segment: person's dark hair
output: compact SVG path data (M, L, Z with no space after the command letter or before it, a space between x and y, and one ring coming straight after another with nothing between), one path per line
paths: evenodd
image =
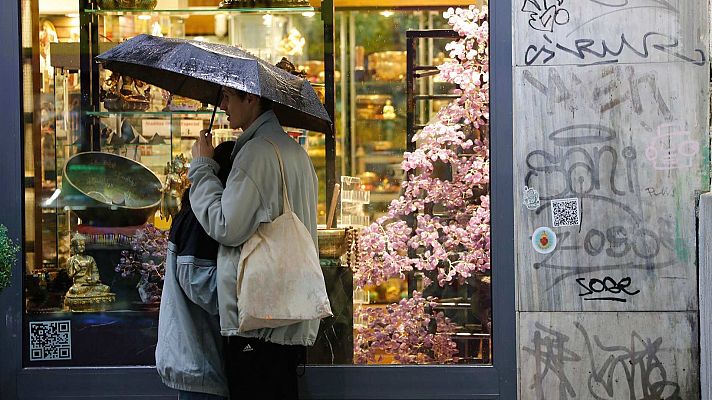
M214 152L213 159L217 162L220 168L217 175L224 187L232 167L232 161L231 156L233 148L234 150L235 140L227 141L221 143L215 147Z
M263 112L273 109L273 101L264 97L258 96L260 104L260 111ZM244 91L231 88L227 90L232 90L240 100L244 100L248 93Z

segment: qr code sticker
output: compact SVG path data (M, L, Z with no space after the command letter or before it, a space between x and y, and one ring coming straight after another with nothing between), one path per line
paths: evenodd
M567 199L559 199L551 201L552 222L552 226L555 227L580 226L581 222L580 217L579 202L579 198L569 198Z
M30 361L71 360L71 321L68 320L64 321L51 321L29 322Z

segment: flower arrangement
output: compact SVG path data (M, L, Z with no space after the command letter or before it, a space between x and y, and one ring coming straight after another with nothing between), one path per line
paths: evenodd
M403 278L411 271L423 271L425 289L436 281L439 286L464 285L475 273L485 273L490 269L489 178L489 152L485 129L489 116L489 69L487 11L471 6L467 8L448 9L443 15L461 37L445 46L451 58L439 67L441 79L457 85L455 93L461 96L439 111L435 122L428 125L413 138L419 147L411 153L406 151L401 167L410 178L402 183L400 198L392 201L386 214L362 230L358 238L358 261L354 273L355 286L378 285L393 277ZM418 319L426 319L423 309L435 299L423 300L417 292L411 300L388 306L385 310L362 309L356 311L356 319L364 318L370 322L367 327L358 329L355 337L357 360L361 362L375 361L375 350L385 350L396 354L396 361L405 363L455 360L449 352L455 346L448 335L437 335L450 329L449 321L438 315L430 316L439 322L431 340L442 337L446 343L437 345L444 350L429 354L409 341L416 337L409 334L394 334L393 329L423 332ZM450 173L441 174L444 169Z
M153 303L160 302L165 272L165 262L168 245L168 232L161 230L151 224L147 224L137 231L130 240L131 250L123 250L119 264L115 267L115 271L120 273L124 277L139 275L140 279L137 287L143 303Z
M20 248L8 235L7 229L4 225L0 224L0 292L5 288L9 286L11 282L12 270L17 258L17 254Z
M412 298L402 300L398 303L388 305L384 308L373 308L363 309L366 326L357 330L357 334L354 338L354 362L358 364L365 364L369 362L380 363L384 361L384 354L392 354L396 362L403 364L422 364L433 363L446 364L458 362L456 355L458 351L456 345L447 335L455 332L455 327L442 312L433 313L432 309L438 304L430 297L424 299L421 294L414 290Z

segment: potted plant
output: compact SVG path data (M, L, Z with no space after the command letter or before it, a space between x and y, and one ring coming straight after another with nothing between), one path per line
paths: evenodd
M4 225L0 224L0 293L5 288L9 286L11 282L12 270L17 258L17 254L20 248L8 235L7 229Z

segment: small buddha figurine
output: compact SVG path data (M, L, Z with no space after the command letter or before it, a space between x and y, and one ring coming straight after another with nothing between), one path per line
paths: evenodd
M382 110L382 115L383 119L388 120L395 119L396 117L395 109L393 105L391 100L386 100L386 102Z
M84 254L85 250L85 240L83 236L77 234L72 237L70 246L71 256L68 260L67 274L73 279L73 285L70 287L65 296L65 307L72 311L102 311L106 309L108 304L114 302L115 298L115 294L111 292L109 286L105 285L101 283L97 265L93 257Z

